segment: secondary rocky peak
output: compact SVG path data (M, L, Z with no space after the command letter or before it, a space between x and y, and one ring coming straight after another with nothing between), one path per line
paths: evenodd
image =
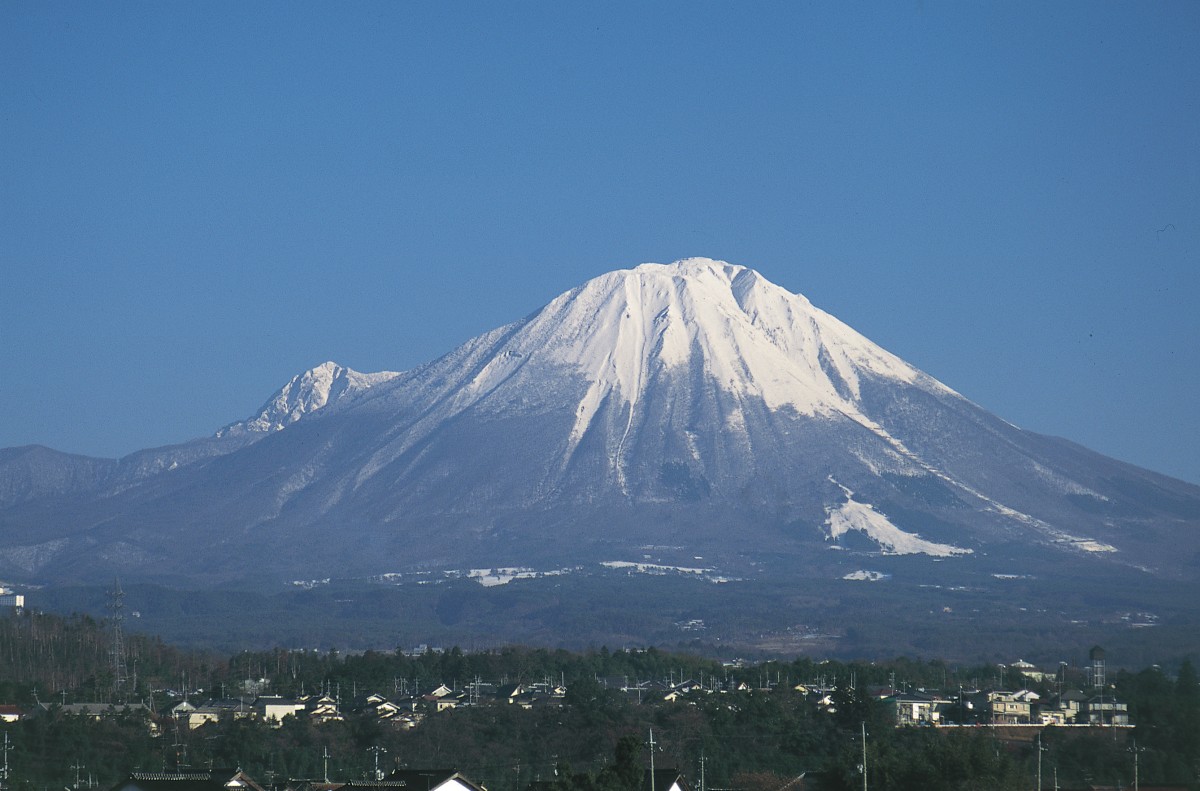
M360 373L330 360L296 375L267 401L254 417L226 426L216 433L218 437L231 436L247 433L267 433L280 430L308 415L345 399L357 396L376 385L391 380L400 374L394 372Z

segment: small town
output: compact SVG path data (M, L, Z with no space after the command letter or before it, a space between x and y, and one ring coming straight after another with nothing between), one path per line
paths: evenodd
M939 727L1024 726L1034 732L1045 726L1132 728L1127 704L1106 689L1104 649L1095 646L1090 653L1087 689L1065 688L1066 668L1047 673L1020 659L1007 667L1033 686L1057 690L1044 696L1030 687L1013 690L994 688L954 691L923 689L900 690L890 686L868 686L866 691L892 718L896 727L921 726ZM458 687L440 683L423 690L409 690L407 682L399 678L389 694L373 691L361 696L357 690L325 690L292 698L270 695L207 698L195 703L184 698L161 713L180 726L193 730L224 718L247 718L280 728L287 717L304 718L317 725L344 720L347 715L371 717L399 729L415 729L429 715L470 707L504 705L526 708L563 706L568 687L548 680L526 683L469 682ZM782 682L766 679L759 688L746 681L722 679L670 679L642 681L624 677L597 677L596 683L638 704L694 702L698 697L733 692L772 692ZM801 694L815 709L831 714L837 712L837 687L819 683L788 683L791 691ZM81 702L61 705L62 712L84 716L116 715L150 709L143 704L113 704ZM242 686L252 689L269 685L267 679L247 680ZM176 690L164 690L168 699L181 696Z
M244 788L250 791L333 791L339 788L415 788L421 791L553 791L609 789L777 791L811 789L890 788L958 787L933 779L963 771L988 780L992 788L1106 789L1111 788L1188 788L1189 756L1200 756L1190 719L1200 712L1200 686L1189 662L1173 673L1112 667L1104 647L1088 648L1086 665L1045 667L1021 660L966 668L937 661L711 660L638 647L576 653L513 647L475 652L425 646L385 653L300 650L240 653L225 659L178 650L106 623L16 612L0 621L0 725L5 745L4 790L39 791L50 788L160 791Z

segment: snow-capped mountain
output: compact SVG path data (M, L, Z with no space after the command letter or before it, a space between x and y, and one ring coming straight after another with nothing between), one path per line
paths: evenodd
M330 360L294 377L268 400L255 417L233 423L219 430L215 436L219 438L250 433L263 433L281 430L296 421L320 409L332 406L360 395L374 386L395 378L399 373L385 372L365 374L340 366Z
M647 264L605 275L557 298L528 321L499 330L504 344L467 380L461 381L449 399L452 412L482 404L497 405L505 393L542 391L547 384L564 378L587 382L583 394L570 399L574 419L558 455L558 466L565 467L588 433L607 430L596 422L602 411L616 411L626 420L619 439L606 437L612 473L625 494L630 431L663 395L678 408L689 408L680 396L696 396L694 385L717 390L730 407L720 431L743 440L748 436L741 404L826 420L848 420L895 443L862 409L861 377L873 376L947 395L953 392L872 343L802 298L771 284L752 270L706 259L688 259L669 265ZM699 449L690 450L693 461L702 461Z
M33 580L128 577L167 579L364 575L428 568L560 567L587 562L642 562L693 567L695 559L733 574L804 574L840 579L864 558L911 557L989 573L1037 564L1193 579L1200 545L1200 488L1100 456L1060 439L1025 432L990 414L809 303L746 268L704 258L613 271L563 294L528 317L475 338L438 360L404 373L361 374L329 362L293 378L254 415L199 441L121 459L125 474L27 448L0 452L0 574Z

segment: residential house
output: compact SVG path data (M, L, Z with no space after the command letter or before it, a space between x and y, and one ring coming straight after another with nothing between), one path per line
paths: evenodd
M1012 692L1000 690L992 690L984 693L983 709L986 720L993 724L1026 724L1031 722L1031 703L1028 697L1018 692Z
M213 699L196 706L183 701L171 709L171 715L178 723L186 725L188 729L194 730L209 722L217 722L224 716L235 718L251 717L252 708L240 699Z
M683 694L690 693L696 691L706 692L707 691L701 683L689 678L688 680L678 682L671 687L671 691L677 692Z
M411 730L421 723L424 717L423 713L404 711L386 721L394 728L404 730Z
M873 699L882 701L899 693L901 691L889 685L870 685L866 687L866 694Z
M470 694L466 692L456 693L449 687L444 684L440 684L419 696L418 700L422 708L427 711L436 713L453 709L461 705L470 705ZM402 709L405 704L401 703Z
M1036 711L1034 718L1038 724L1045 725L1062 725L1071 724L1074 720L1069 720L1066 713L1060 709L1054 708L1047 706L1040 706Z
M265 791L262 787L240 770L235 769L215 770L208 771L188 772L135 772L113 787L110 791Z
M898 693L884 699L884 703L893 710L896 726L936 725L940 723L945 712L954 705L952 701L943 697L918 691Z
M1087 722L1085 712L1089 696L1079 690L1069 690L1052 699L1049 705L1041 708L1041 717L1051 716L1054 720L1061 719L1064 724L1082 724Z
M377 718L381 720L390 720L407 712L398 705L386 699L371 706L371 708Z
M426 770L396 769L384 778L384 782L406 791L487 791L485 787L470 780L455 769Z
M398 727L409 728L414 727L421 717L415 710L415 699L407 698L398 703L391 701L379 694L372 694L353 703L353 711L361 713L369 713L380 721L388 722Z
M1087 724L1096 725L1129 726L1128 706L1111 694L1101 694L1090 697L1086 702L1085 715Z
M639 704L645 701L661 700L671 691L671 687L665 683L657 681L640 682L622 691L632 699L635 698Z
M585 773L560 774L556 766L553 779L538 779L527 784L522 791L552 791L593 789L595 780ZM656 770L652 784L649 771L645 771L639 791L660 791L679 791L689 788L675 769Z
M22 718L23 714L20 708L15 705L9 704L0 704L0 722L9 723L18 721Z
M256 719L276 727L281 727L284 717L293 716L305 711L305 705L294 700L286 699L281 696L271 695L273 696L261 696L254 701L253 708L253 714Z
M677 769L672 768L657 769L652 773L649 769L644 772L641 791L692 791L691 786Z
M168 714L177 721L181 721L185 719L187 715L196 710L196 706L192 704L185 699L169 709Z
M457 707L463 701L460 697L452 695L435 696L431 695L427 695L422 698L422 703L428 710L436 713L446 711L452 710Z
M1054 675L1041 672L1035 665L1020 659L1008 666L1010 669L1017 670L1024 677L1034 682L1039 682L1045 680L1048 675Z
M497 701L512 704L527 693L525 685L519 683L501 686L497 691L495 697Z
M670 686L664 695L663 700L668 702L672 702L697 692L702 693L710 692L702 684L690 679Z
M390 701L403 711L411 713L416 713L421 707L423 703L422 697L418 695L409 695L393 699Z
M834 699L832 690L822 690L811 690L806 696L807 701L820 710L827 713L836 713L836 705Z
M337 700L328 694L319 694L300 699L305 715L309 717L312 722L319 724L343 720Z
M1037 693L1031 690L1023 689L1013 694L1014 698L1018 700L1028 702L1030 706L1031 715L1036 708L1040 705L1041 696Z

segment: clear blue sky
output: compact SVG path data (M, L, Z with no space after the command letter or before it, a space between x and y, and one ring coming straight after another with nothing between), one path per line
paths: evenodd
M406 369L443 353L476 334L528 314L562 291L610 269L701 254L752 266L1014 424L1071 439L1127 461L1200 483L1200 3L573 3L57 3L0 1L0 447L33 443L105 457L203 435L250 413L293 374L330 358L361 371Z

